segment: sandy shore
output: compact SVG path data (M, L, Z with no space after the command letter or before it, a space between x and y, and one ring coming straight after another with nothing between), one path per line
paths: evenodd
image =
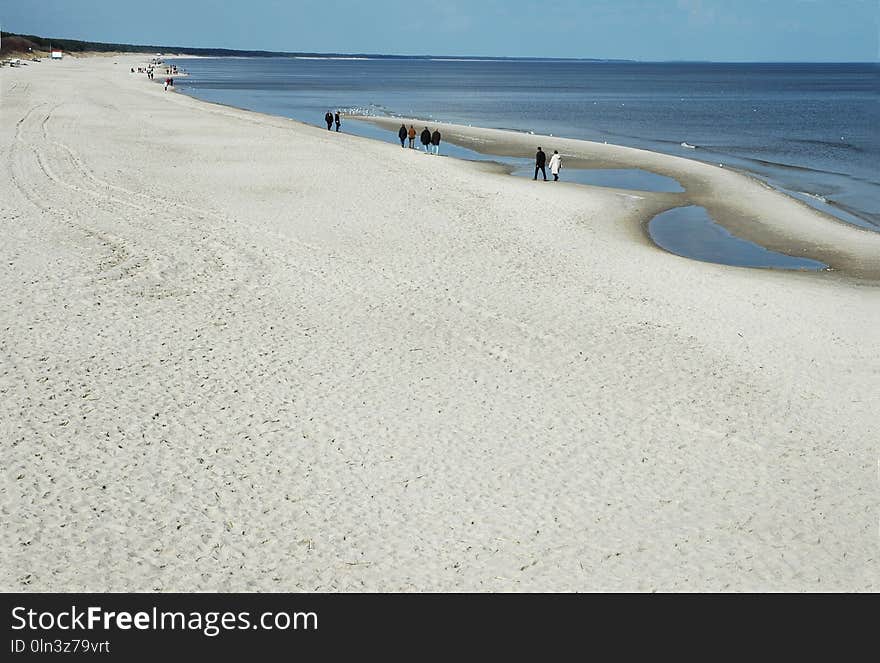
M640 216L645 224L657 213L673 207L693 204L705 207L713 218L736 235L770 249L797 257L808 257L826 264L835 270L861 278L880 280L880 233L850 225L779 192L757 179L720 164L711 164L634 148L588 141L431 122L431 127L440 127L445 140L484 154L532 158L538 145L549 151L558 150L568 168L638 168L677 179L686 191L679 194L640 194L645 202ZM421 128L426 125L423 120L360 116L360 120L370 122L396 132L401 122Z
M166 93L130 71L144 56L46 62L0 72L1 199L0 303L1 589L45 591L680 590L878 590L877 415L880 410L880 292L858 247L877 240L812 213L800 235L832 255L843 273L790 273L727 267L671 256L647 242L641 224L660 199L610 190L537 184L470 164ZM771 194L786 218L807 208L702 164L663 157L661 166L719 209L742 209L762 219ZM791 235L784 222L765 231Z

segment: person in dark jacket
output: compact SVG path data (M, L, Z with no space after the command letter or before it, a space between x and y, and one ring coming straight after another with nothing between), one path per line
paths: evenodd
M441 133L436 129L432 134L431 138L431 142L434 156L439 154L439 148L441 140Z
M429 147L431 143L431 133L426 126L420 134L420 140L427 154L429 151Z
M546 172L546 155L543 151L541 147L539 146L536 153L535 162L535 169L534 180L537 180L538 171L540 170L542 172L544 181L548 180Z
M339 111L336 111L334 116L335 126L336 131L338 132L340 131L341 123L341 119Z
M327 131L331 130L333 122L333 115L329 110L325 115L324 119L327 126Z
M401 143L401 147L405 149L405 142L407 138L408 134L407 130L404 124L401 124L400 128L398 132L398 136Z

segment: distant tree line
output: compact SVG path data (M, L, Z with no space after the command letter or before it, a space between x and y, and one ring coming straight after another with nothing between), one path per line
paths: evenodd
M62 50L69 53L100 52L171 53L210 56L275 56L292 55L288 53L261 51L246 51L227 49L198 48L175 46L141 45L97 42L19 34L6 32L2 32L2 53L20 52L27 52L29 48L35 51L48 51L52 48Z
M219 57L229 56L244 57L367 57L405 60L446 59L442 56L419 56L352 53L279 52L275 51L222 49L218 48L198 48L179 46L139 45L97 42L16 34L8 32L0 32L1 41L0 48L0 56L15 53L27 53L29 48L34 51L47 52L52 48L62 50L69 53L104 52L166 53ZM500 59L532 59L530 58L495 58Z
M312 57L350 55L348 54L301 53L254 50L242 50L215 48L201 48L160 45L140 45L96 42L57 38L50 38L32 35L24 35L2 31L2 53L26 53L29 47L35 51L49 52L50 48L62 50L69 53L100 52L169 53L219 57L227 56L248 57L266 57L307 56ZM406 58L409 56L380 56L395 58ZM358 56L369 56L366 54L354 54Z

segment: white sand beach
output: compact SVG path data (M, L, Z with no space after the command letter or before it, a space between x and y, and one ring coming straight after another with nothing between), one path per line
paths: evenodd
M880 400L880 236L839 223L733 172L669 156L608 151L609 163L648 161L680 177L691 195L772 248L797 248L834 266L833 272L806 273L726 267L670 255L647 241L643 225L669 196L531 182L482 166L191 99L128 72L144 55L50 61L0 70L0 289L0 511L2 518L0 589L7 591L363 591L880 590L878 449ZM481 140L521 140L472 129Z

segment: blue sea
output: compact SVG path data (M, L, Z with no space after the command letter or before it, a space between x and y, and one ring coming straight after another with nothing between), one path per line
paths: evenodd
M546 60L419 59L349 59L274 57L188 59L175 61L190 77L175 79L175 88L199 98L321 125L326 110L355 109L370 114L402 116L593 140L638 147L742 168L848 222L880 231L880 64L784 64L652 63ZM395 136L364 123L345 121L344 130L394 141ZM684 141L697 149L683 148Z

